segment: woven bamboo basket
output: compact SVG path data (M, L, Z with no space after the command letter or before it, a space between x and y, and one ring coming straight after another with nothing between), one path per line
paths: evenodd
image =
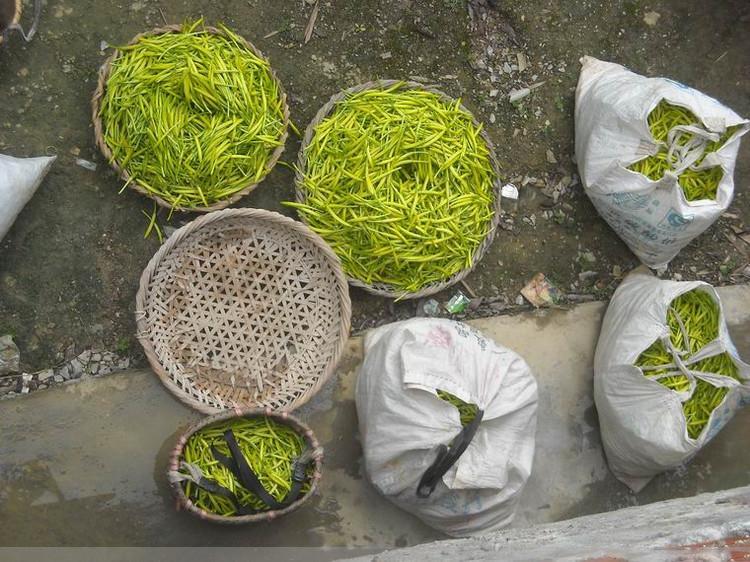
M273 212L256 209L228 209L203 216L173 233L144 269L136 299L136 317L139 339L151 366L167 388L188 405L209 415L234 407L270 408L275 411L289 411L305 403L332 375L349 334L351 310L348 288L339 260L323 240L303 224Z
M121 179L125 181L130 188L154 200L164 208L190 212L210 212L223 209L231 205L252 191L260 182L249 180L247 186L230 197L206 207L175 207L157 195L153 194L131 179L127 169L122 168L113 158L111 150L104 138L102 121L100 115L100 104L106 90L107 81L112 63L121 54L117 49L104 63L99 70L97 86L92 97L92 118L96 144L106 159L118 173ZM287 103L287 97L282 85L275 72L271 69L271 74L279 89L281 95L284 114L284 131L280 140L281 144L271 154L266 165L266 175L260 181L264 179L277 163L285 147L285 142L288 136L289 110ZM141 38L168 33L176 33L181 31L182 25L167 25L135 36L127 45L132 45L138 42ZM244 43L248 49L260 58L267 60L263 53L247 40L243 38ZM209 33L221 35L222 31L213 27L207 26L202 29Z
M482 258L492 243L499 223L501 210L500 181L500 166L496 157L492 141L483 128L481 135L489 151L491 163L496 177L493 188L494 202L494 213L490 230L485 238L476 249L473 255L472 266L464 269L443 281L428 285L416 292L404 292L386 284L379 283L369 284L350 276L347 277L350 284L363 289L369 293L390 298L407 299L421 298L432 295L459 282L468 275ZM318 112L306 129L298 157L295 180L296 202L305 203L307 198L304 186L304 178L306 166L306 154L307 148L313 137L317 126L330 114L334 111L337 103L350 95L371 89L385 89L401 81L407 88L425 90L436 94L448 103L455 103L455 100L435 87L409 81L391 80L379 80L365 83L346 89L334 95ZM471 114L462 104L461 109ZM473 123L478 124L475 118Z
M19 22L22 14L22 4L21 0L0 0L0 45L2 45L4 39L2 33L10 26Z
M270 521L296 510L305 503L316 493L321 476L322 460L323 451L312 431L308 426L294 416L284 413L274 413L270 410L254 409L247 409L234 412L226 412L204 418L189 427L181 436L171 454L167 476L177 500L178 509L183 509L205 520L226 525L236 525L266 521ZM212 424L232 419L238 417L257 417L259 416L269 417L277 422L289 426L304 438L307 447L314 451L313 458L313 471L310 490L288 506L280 510L271 510L250 515L222 516L198 508L186 495L182 485L174 479L173 474L178 470L184 447L189 437L197 431Z

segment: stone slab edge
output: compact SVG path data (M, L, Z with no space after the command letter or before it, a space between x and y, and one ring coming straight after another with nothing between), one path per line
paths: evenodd
M665 501L582 517L550 524L497 532L482 536L456 540L440 541L353 559L358 562L393 562L447 560L512 560L516 561L547 560L704 560L708 552L726 554L738 549L750 554L750 485L724 491ZM715 559L730 559L723 556Z

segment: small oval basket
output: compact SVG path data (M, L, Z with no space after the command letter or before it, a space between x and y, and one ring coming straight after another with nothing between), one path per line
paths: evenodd
M443 281L430 284L415 292L405 292L383 283L369 284L347 275L348 282L354 286L359 287L372 294L389 298L412 299L427 297L455 284L465 278L477 265L492 243L499 223L501 211L500 180L500 167L495 155L493 143L483 128L480 135L488 147L492 167L495 171L493 216L488 234L475 250L473 255L472 266L461 270ZM437 95L444 101L454 105L456 100L436 88L415 82L395 80L379 80L365 83L346 89L334 95L318 112L306 129L298 157L295 181L297 203L305 203L307 199L304 183L307 156L306 151L314 136L316 127L334 111L338 102L342 101L349 95L372 89L386 89L401 82L405 88L426 90ZM471 115L469 110L460 104L461 109ZM474 124L478 125L477 120L473 118Z
M289 114L286 94L280 81L271 67L270 74L276 83L280 93L283 109L283 133L280 139L280 144L270 155L266 164L266 173L259 181L249 180L247 186L227 198L208 206L188 207L174 206L160 197L150 192L136 182L132 180L128 171L113 159L112 151L104 139L103 124L100 115L100 109L101 101L105 94L108 79L111 66L120 54L118 49L106 60L99 70L97 86L92 98L92 117L96 143L105 158L118 173L121 179L125 181L127 186L144 195L154 200L162 207L181 211L198 212L209 212L223 209L231 205L252 191L263 180L276 164L284 150L286 140L288 136ZM169 25L136 35L127 45L133 45L139 42L142 38L169 33L177 33L183 30L181 25ZM254 54L261 59L268 60L253 44L243 38L244 45ZM221 29L205 25L201 30L211 34L222 35Z
M167 476L177 500L179 509L184 509L205 520L226 525L238 525L272 520L296 510L309 500L316 493L321 474L323 451L312 431L308 426L294 416L284 413L274 413L270 410L256 409L247 409L236 412L227 412L207 417L192 425L182 434L171 454ZM269 510L246 515L224 516L206 511L196 506L191 499L187 497L182 481L182 476L179 472L185 446L189 438L196 432L211 425L242 417L247 418L266 417L291 428L304 439L306 449L310 455L308 472L310 488L294 501L281 509Z
M147 359L166 387L185 403L204 413L212 414L233 408L270 408L275 411L289 411L305 403L332 375L349 334L351 309L347 283L338 258L319 236L300 222L273 212L249 208L218 211L201 217L173 233L152 258L142 275L136 301L136 324Z

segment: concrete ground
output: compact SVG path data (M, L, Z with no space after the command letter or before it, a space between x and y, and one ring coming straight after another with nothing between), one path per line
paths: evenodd
M546 560L561 562L595 561L600 562L680 562L737 561L748 560L750 551L750 485L725 491L631 507L618 511L586 516L553 524L501 531L465 539L430 543L359 558L350 562L403 562L453 560L535 562Z
M375 550L413 545L443 538L378 495L363 477L353 393L357 368L361 360L361 338L351 339L336 376L297 414L310 423L326 450L321 493L300 510L272 523L234 528L217 527L175 510L165 476L167 456L182 429L199 416L172 397L150 371L133 371L82 380L20 398L0 401L0 417L4 420L0 446L0 546L64 545L131 546L224 546L347 547L351 550L316 550L316 556L353 557ZM563 309L471 321L483 333L522 355L530 365L539 383L537 444L532 475L523 494L514 527L553 522L592 513L746 485L750 479L747 446L750 410L741 411L685 468L657 476L640 494L633 494L609 473L601 447L592 393L592 359L605 304L598 302ZM750 358L750 285L720 288L732 337L742 356Z
M46 0L38 36L27 46L16 37L0 53L0 151L20 157L55 153L59 157L51 173L0 245L0 334L13 333L22 351L22 369L29 372L48 368L85 350L114 351L142 362L132 314L139 275L159 243L143 236L152 203L129 190L119 195L121 184L94 147L89 101L107 44L123 44L142 30L203 15L209 23L226 22L268 54L289 94L293 121L302 129L326 100L340 89L375 78L422 77L461 99L486 125L503 167L503 178L522 186L519 204L507 206L502 229L485 259L467 280L479 296L496 300L471 314L496 314L515 299L521 286L537 271L544 271L567 292L607 297L617 285L620 273L636 264L633 256L598 216L576 182L573 149L573 95L582 54L623 63L639 73L669 76L719 98L741 114L750 115L750 49L750 8L745 0L553 0L504 0L489 10L487 0L471 0L473 22L464 0L320 0L314 38L305 45L302 40L313 2L297 0L196 0L177 2L158 0ZM744 140L735 177L738 192L729 213L676 259L669 274L719 283L741 282L750 246L734 235L750 225L750 199L745 188L750 180L750 142ZM414 315L415 302L390 303L354 290L354 329ZM292 171L279 165L267 180L240 204L285 211L280 202L293 197ZM508 103L510 90L544 81L519 107ZM161 226L177 226L194 217L159 215ZM294 162L299 144L292 137L282 160ZM76 165L77 157L94 162L99 167L93 172ZM556 186L563 192L557 203L549 196Z

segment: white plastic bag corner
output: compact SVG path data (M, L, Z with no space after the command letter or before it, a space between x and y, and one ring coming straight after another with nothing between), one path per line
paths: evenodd
M48 172L56 157L17 158L0 154L0 241L4 238L22 209L32 197Z

